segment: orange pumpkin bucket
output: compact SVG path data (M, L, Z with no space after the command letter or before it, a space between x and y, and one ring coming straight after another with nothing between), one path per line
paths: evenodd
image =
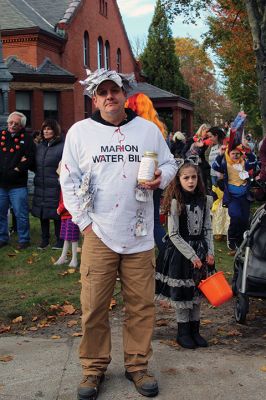
M227 281L222 270L208 277L206 280L202 280L198 286L209 302L213 306L217 307L224 303L232 298L233 294L232 290Z

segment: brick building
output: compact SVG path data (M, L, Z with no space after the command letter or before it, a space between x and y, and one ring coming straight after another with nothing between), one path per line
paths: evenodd
M92 111L92 102L87 96L83 97L83 90L79 82L86 77L86 68L93 70L99 67L111 68L124 73L134 72L137 78L139 74L139 68L134 58L116 0L22 0L0 0L0 24L3 46L3 56L13 79L10 84L9 101L9 111L18 110L27 115L29 129L34 130L39 129L44 119L48 117L56 118L65 132L74 122L90 115ZM193 106L191 102L184 101L176 96L176 102L169 107L173 112L174 128L181 129L182 115L186 115L185 125L190 129L192 125L192 116ZM183 104L185 113L189 107L189 114L182 114Z

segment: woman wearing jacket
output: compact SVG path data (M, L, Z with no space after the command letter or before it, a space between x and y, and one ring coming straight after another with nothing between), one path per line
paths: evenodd
M61 222L60 217L57 213L57 208L59 203L60 193L60 186L57 173L58 164L61 161L64 143L61 137L61 130L59 125L56 120L50 119L46 119L43 123L41 129L43 140L37 145L36 152L36 157L35 161L36 167L34 182L34 193L32 209L32 215L40 219L41 227L41 241L39 249L44 249L49 245L50 237L50 219L54 220L54 226L56 239L56 243L53 247L53 249L61 249L63 246L63 242L60 238L60 230Z

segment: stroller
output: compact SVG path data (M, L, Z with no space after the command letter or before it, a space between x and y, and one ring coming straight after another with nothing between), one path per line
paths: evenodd
M251 221L250 228L249 230L245 232L243 241L238 249L234 259L234 275L232 281L232 286L233 292L236 297L234 313L237 322L242 324L246 321L246 316L249 310L249 297L266 298L266 203L257 209Z

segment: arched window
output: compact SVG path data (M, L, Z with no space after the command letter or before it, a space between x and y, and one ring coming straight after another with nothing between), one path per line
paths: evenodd
M121 56L121 52L120 48L118 48L116 58L117 68L117 72L121 72L122 68Z
M85 67L89 67L90 65L89 45L89 35L87 31L84 32L83 43L83 55L84 65Z
M109 41L106 41L105 43L105 47L104 52L105 52L104 56L105 60L105 69L109 69L110 67L110 46Z
M97 43L97 56L98 64L98 68L102 68L103 66L103 41L101 37L99 37Z

